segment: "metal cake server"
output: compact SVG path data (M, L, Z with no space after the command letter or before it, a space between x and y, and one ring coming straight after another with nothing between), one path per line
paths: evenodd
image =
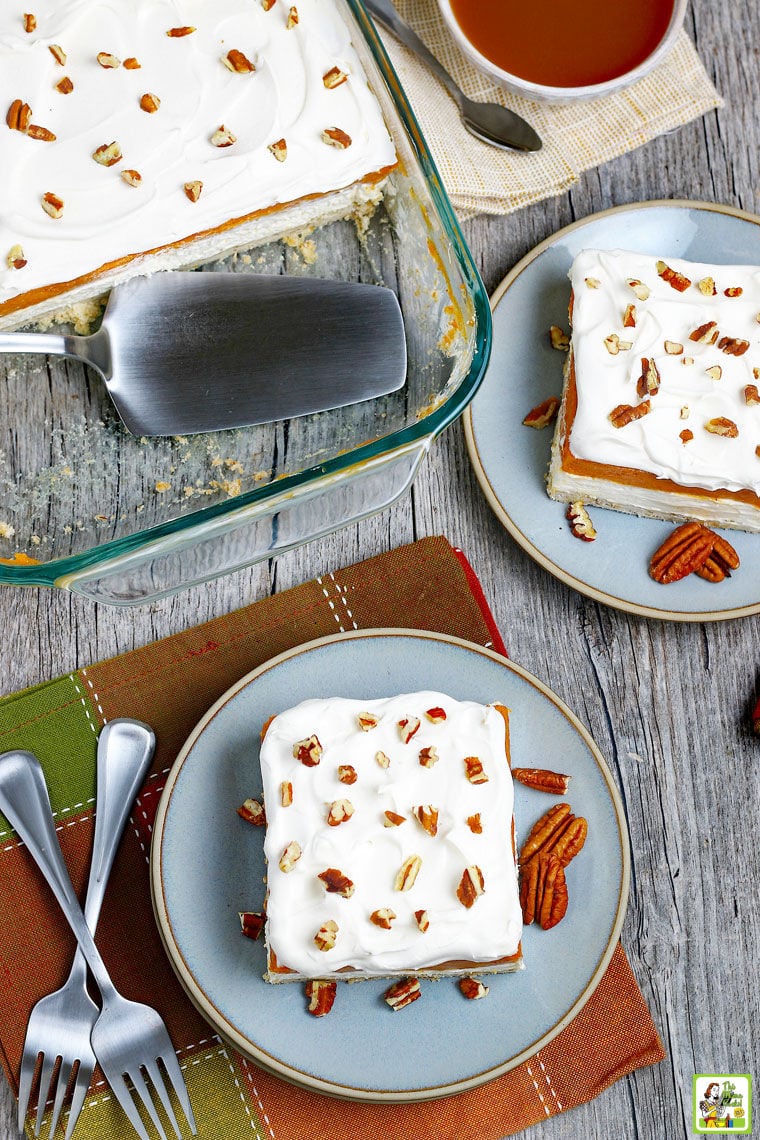
M165 1082L173 1089L193 1135L197 1130L182 1072L164 1022L155 1010L145 1004L125 999L115 989L85 920L65 864L56 832L43 771L35 755L22 751L10 751L0 756L0 809L24 843L48 883L73 931L101 994L102 1009L92 1029L91 1041L94 1054L114 1094L141 1140L149 1140L149 1135L138 1111L137 1102L146 1110L161 1140L166 1140L166 1134L146 1080L147 1075L178 1139L181 1134Z
M136 435L185 435L275 421L335 408L387 394L402 387L406 377L406 342L400 304L391 289L363 283L283 276L177 271L136 278L112 288L100 329L88 336L13 332L0 334L0 352L55 354L79 359L100 373L126 429Z
M485 143L505 149L524 151L536 151L541 149L542 141L536 131L520 116L511 110L498 104L476 102L465 96L453 79L414 31L400 18L391 0L363 0L365 8L406 46L423 60L438 78L458 105L463 123L469 132Z
M99 1017L100 1009L90 997L87 987L87 966L81 951L77 949L68 979L60 989L40 999L31 1012L23 1048L19 1080L18 1125L22 1133L39 1056L42 1054L35 1136L39 1135L46 1099L55 1092L49 1130L50 1138L54 1135L68 1084L76 1074L65 1137L69 1140L78 1118L93 1075L96 1060L90 1041L92 1028ZM132 719L115 719L104 726L98 737L95 823L92 856L84 912L89 930L95 932L108 880L127 816L150 765L155 746L155 735L148 726ZM53 1074L59 1056L60 1065L57 1077Z

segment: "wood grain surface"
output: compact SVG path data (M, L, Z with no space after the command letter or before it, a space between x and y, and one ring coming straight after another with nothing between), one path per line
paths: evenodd
M426 535L442 533L467 553L484 587L513 659L546 682L578 714L606 756L623 796L630 827L633 863L632 889L622 940L666 1048L666 1060L617 1082L594 1102L531 1128L531 1140L574 1140L578 1137L666 1140L689 1136L692 1077L695 1072L759 1073L756 1017L760 1012L760 974L758 970L760 849L755 832L760 781L760 741L751 731L750 709L760 688L760 626L757 618L707 624L666 623L633 617L591 601L560 584L528 558L494 518L469 467L461 424L454 425L435 445L410 494L384 513L266 563L158 602L125 611L93 604L60 591L0 590L4 659L0 691L9 692L149 642L325 572ZM614 205L656 198L700 198L760 212L760 9L755 0L734 0L728 5L692 0L686 26L725 103L723 108L590 173L566 194L503 219L480 217L465 223L465 232L489 292L532 246L565 224ZM5 1085L0 1092L0 1140L15 1138L15 1105Z

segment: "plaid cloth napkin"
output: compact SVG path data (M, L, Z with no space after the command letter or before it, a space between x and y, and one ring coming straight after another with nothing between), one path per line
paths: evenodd
M167 772L185 739L207 708L238 678L272 656L305 641L342 630L389 626L433 629L505 651L477 579L462 554L441 538L431 538L331 574L136 651L86 668L0 701L0 752L19 747L35 752L45 768L62 848L77 890L84 891L92 841L96 737L103 723L118 716L135 716L153 725L159 743L153 769L137 799L119 851L98 930L98 943L116 984L127 996L154 1005L165 1018L187 1081L202 1139L319 1140L385 1140L389 1136L414 1136L422 1140L494 1140L590 1099L629 1071L661 1060L664 1051L622 949L619 945L600 986L570 1026L529 1061L480 1089L443 1101L409 1105L360 1105L331 1099L290 1086L250 1064L217 1038L186 998L162 950L150 905L148 862L152 823ZM15 1092L26 1023L34 1002L64 982L75 946L43 880L6 822L0 817L0 1046L3 1068ZM92 1086L75 1134L80 1140L130 1136L131 1130L103 1080Z
M476 213L505 214L566 191L583 172L626 153L723 104L684 30L669 54L651 73L627 89L603 98L559 105L531 101L501 88L471 64L448 31L435 0L393 0L401 16L411 25L468 96L478 101L504 103L528 121L543 139L542 150L530 155L500 151L475 139L463 127L455 104L425 64L379 27L383 41L418 119L451 201L462 218Z

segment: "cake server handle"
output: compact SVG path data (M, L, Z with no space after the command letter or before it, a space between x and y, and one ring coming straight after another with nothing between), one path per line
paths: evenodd
M111 355L108 335L103 329L86 336L70 334L11 332L0 333L0 353L29 353L64 356L79 360L98 370L105 379L109 379L111 374Z

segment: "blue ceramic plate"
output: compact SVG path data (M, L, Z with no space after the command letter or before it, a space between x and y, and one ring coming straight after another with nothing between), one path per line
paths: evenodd
M477 476L493 510L517 542L548 571L578 591L607 604L642 616L685 621L713 621L760 613L760 578L755 569L760 551L760 536L724 531L739 554L743 565L727 580L715 586L693 575L667 587L653 581L648 574L649 557L673 529L673 524L591 507L591 513L599 537L591 544L573 539L565 517L565 505L549 500L545 486L553 429L533 430L521 424L528 411L551 395L560 395L565 354L551 349L547 332L552 324L568 328L569 268L576 254L585 248L621 248L712 263L760 265L760 219L730 208L707 203L663 201L622 207L591 216L556 233L521 260L499 286L492 299L494 333L492 355L486 377L464 420L468 449Z
M571 712L539 681L488 649L435 634L374 629L317 640L275 658L237 683L209 712L192 733L170 773L156 819L151 856L151 879L155 912L169 957L190 998L221 1036L252 1061L293 1082L337 1096L372 1101L426 1100L478 1086L530 1057L567 1024L592 994L617 943L628 898L629 856L623 810L609 772L593 741ZM264 945L241 936L238 911L261 909L264 889L263 833L237 817L236 808L246 797L260 795L259 730L266 718L306 698L333 695L374 698L417 689L441 690L459 699L505 702L510 708L514 766L551 766L572 775L567 801L589 821L589 840L567 871L570 904L566 918L551 931L528 927L523 941L526 970L490 978L487 999L468 1003L452 978L423 984L422 1000L394 1013L381 997L390 983L377 980L340 986L332 1013L321 1020L309 1016L301 984L271 986L263 981ZM555 799L517 785L517 842Z

